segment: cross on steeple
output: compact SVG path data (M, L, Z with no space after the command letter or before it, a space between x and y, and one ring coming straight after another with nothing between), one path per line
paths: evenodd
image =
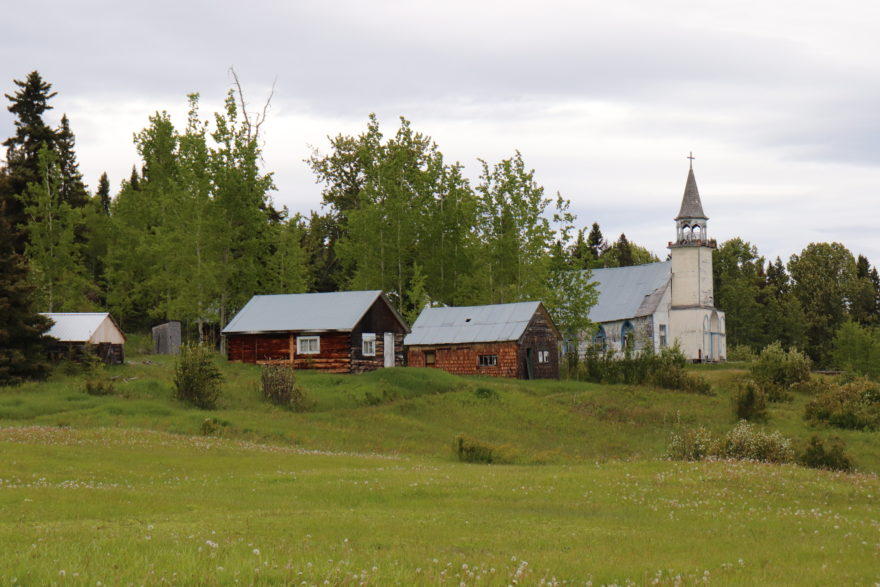
M695 158L692 153L693 152L690 152L688 157L687 157L690 161L690 169L692 169L692 163Z

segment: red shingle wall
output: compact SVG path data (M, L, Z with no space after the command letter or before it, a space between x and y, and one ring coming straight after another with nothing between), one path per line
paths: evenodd
M434 367L439 368L451 373L461 375L484 375L515 378L519 376L519 367L517 357L517 346L515 342L500 342L462 345L430 346L416 346L408 348L408 367L425 367L425 352L434 351L436 359ZM497 355L497 366L479 366L479 355Z

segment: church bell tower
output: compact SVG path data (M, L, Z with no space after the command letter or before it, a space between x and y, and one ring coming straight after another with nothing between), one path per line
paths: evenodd
M689 170L680 210L676 218L676 240L668 245L671 253L672 271L672 281L671 302L672 308L713 308L714 304L712 267L712 252L716 245L715 241L708 238L707 227L708 218L704 213L693 170L691 153Z

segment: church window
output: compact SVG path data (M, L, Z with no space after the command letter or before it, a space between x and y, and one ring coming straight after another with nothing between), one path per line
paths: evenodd
M621 328L621 349L633 348L634 338L634 328L631 322L627 320L623 324Z
M660 348L665 348L668 346L667 339L667 326L664 324L659 324L659 342Z

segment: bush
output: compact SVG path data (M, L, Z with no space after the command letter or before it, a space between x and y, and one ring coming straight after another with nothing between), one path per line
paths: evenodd
M702 460L710 455L710 450L713 444L713 440L710 433L704 427L700 427L695 429L687 429L675 432L672 434L668 450L668 457L673 460L698 461Z
M794 452L791 446L791 442L778 432L767 433L757 429L747 421L742 420L729 432L714 445L711 452L715 456L726 459L747 460L775 463L787 463L794 461Z
M765 421L767 417L767 404L766 395L763 390L752 381L747 381L739 386L738 390L733 399L734 407L734 412L738 420L759 421Z
M292 409L298 412L309 411L314 407L314 403L305 391L296 384L295 372L292 366L284 365L272 365L268 364L261 367L261 387L264 398L274 404Z
M806 467L849 472L855 468L852 459L845 453L845 445L839 437L833 437L825 441L819 437L813 435L804 451L798 458L798 463Z
M729 349L727 359L732 362L745 362L752 363L757 357L755 352L749 345L735 345Z
M659 354L655 354L650 345L638 353L626 350L623 357L616 356L614 352L609 350L602 352L594 344L587 348L584 359L580 364L576 373L576 379L608 384L649 384L662 388L698 394L711 395L712 389L708 382L702 377L688 373L685 369L687 359L677 346L663 349Z
M464 435L458 435L455 439L455 449L458 460L463 462L472 463L494 464L511 463L514 459L514 455L511 449L506 446L496 446L485 443Z
M769 401L781 401L788 398L788 391L793 385L810 380L810 360L802 353L793 348L786 352L779 342L774 342L763 349L759 356L752 364L750 370L753 379L764 391Z
M87 394L94 396L105 396L115 394L115 387L113 381L105 377L98 375L87 378L84 382L83 389Z
M205 345L183 344L180 348L180 355L176 363L174 380L175 394L176 399L203 409L214 409L220 394L220 385L222 381L222 375L213 361L213 354Z
M804 416L806 420L816 423L824 423L840 428L861 430L866 429L873 430L880 427L880 385L865 378L858 378L847 383L841 384L829 385L826 390L807 403Z

